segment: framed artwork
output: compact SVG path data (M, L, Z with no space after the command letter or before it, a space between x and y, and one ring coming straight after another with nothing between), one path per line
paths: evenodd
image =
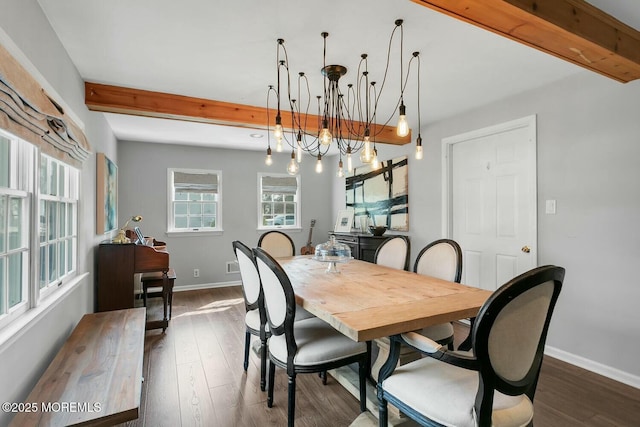
M96 170L96 234L103 234L117 229L117 192L118 186L117 165L102 153L97 153L96 157L97 161Z
M350 232L351 230L354 218L354 211L350 209L346 210L339 210L338 214L334 229L335 232Z
M386 226L388 230L409 231L408 204L408 158L404 156L381 162L380 169L373 170L369 164L354 169L352 176L348 176L345 181L346 191L346 207L353 209L357 222L361 223L361 218L369 218L368 224L376 226Z

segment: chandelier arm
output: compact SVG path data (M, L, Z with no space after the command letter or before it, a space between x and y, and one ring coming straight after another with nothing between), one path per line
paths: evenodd
M386 64L382 82L380 87L380 91L378 95L375 100L374 111L377 111L379 100L380 95L383 93L385 84L387 79L388 72L390 64L391 48L395 33L398 28L401 27L401 24L395 26L390 37L388 47Z

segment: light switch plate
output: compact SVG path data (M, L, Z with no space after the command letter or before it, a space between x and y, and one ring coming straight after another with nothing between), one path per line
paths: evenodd
M546 200L546 206L545 213L548 214L556 214L556 200Z

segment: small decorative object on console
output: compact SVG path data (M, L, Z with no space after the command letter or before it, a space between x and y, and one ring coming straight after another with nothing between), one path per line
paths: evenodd
M381 236L386 232L387 228L386 226L370 226L369 229L371 233L375 236Z

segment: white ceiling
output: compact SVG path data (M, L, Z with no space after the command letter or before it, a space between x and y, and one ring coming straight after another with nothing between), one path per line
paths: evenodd
M361 53L369 53L369 69L372 80L382 81L389 38L396 18L404 18L404 61L414 51L421 51L421 106L423 126L473 108L539 87L574 74L590 72L562 60L430 10L407 0L326 0L320 1L268 0L181 0L64 0L38 0L83 79L94 82L265 107L267 86L276 82L276 39L284 38L292 73L303 71L309 76L313 96L320 94L322 83L319 71L322 66L322 31L328 31L327 62L345 65L351 71L340 81L343 87L353 80ZM105 114L117 139L264 150L267 138L258 139L248 136L265 132L214 125L113 114ZM640 10L637 0L589 0L593 4L634 28L640 28ZM390 115L399 91L398 61L392 63L385 91L390 101L379 108L381 118ZM417 129L415 84L413 79L404 98L411 127Z

